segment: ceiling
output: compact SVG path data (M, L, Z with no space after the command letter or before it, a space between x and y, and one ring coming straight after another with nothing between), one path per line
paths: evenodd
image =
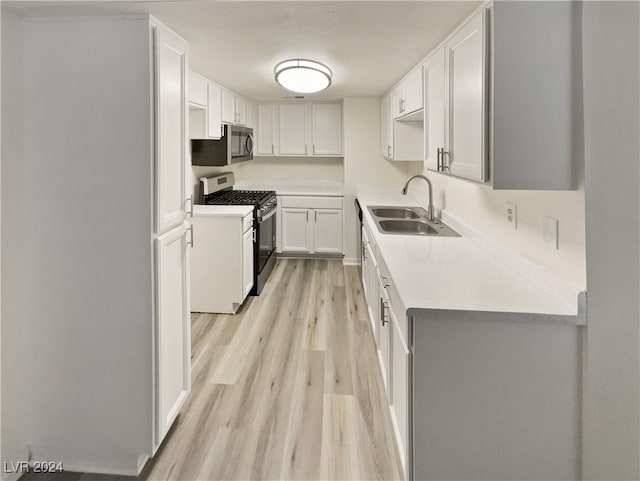
M477 1L205 1L181 1L60 2L1 2L22 15L77 15L112 13L150 13L190 42L190 65L192 69L250 99L258 101L283 99L294 95L274 83L273 68L277 62L290 58L307 58L326 63L334 72L333 85L326 91L305 96L311 99L333 99L354 96L380 96L425 56L458 24L481 4Z

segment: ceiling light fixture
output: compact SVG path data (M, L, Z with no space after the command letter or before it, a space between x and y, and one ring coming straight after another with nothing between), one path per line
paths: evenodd
M288 90L299 93L312 93L324 90L330 86L332 81L332 71L326 66L320 63L314 61L301 59L292 59L278 63L274 69L276 82Z

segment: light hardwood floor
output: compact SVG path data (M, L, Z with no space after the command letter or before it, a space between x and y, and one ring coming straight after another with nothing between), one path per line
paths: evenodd
M138 479L146 481L185 480L401 480L399 461L357 268L344 268L339 260L280 259L260 297L250 297L237 315L192 314L192 393L160 450ZM136 478L99 476L88 474L65 473L57 478L26 476L25 481L130 481Z

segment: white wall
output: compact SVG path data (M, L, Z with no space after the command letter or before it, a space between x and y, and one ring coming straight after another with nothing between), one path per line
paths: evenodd
M640 9L638 2L584 2L583 47L585 120L587 261L588 322L584 357L583 478L593 480L640 480L640 391L639 344L640 340L639 211L639 106Z
M319 157L255 157L253 161L237 164L237 178L244 180L300 180L304 181L323 180L343 181L343 158Z
M23 30L20 18L3 10L1 31L2 41L2 138L1 212L1 272L2 282L1 296L2 344L1 348L2 386L2 415L1 424L2 462L23 461L28 458L27 445L27 435L26 390L29 379L26 366L26 347L27 342L25 308L24 220L26 216L23 191L24 179L22 122L23 118L22 60ZM2 473L4 478L9 473Z
M344 98L343 114L344 118L344 180L345 188L344 211L344 240L345 262L355 262L359 257L358 237L359 233L359 224L355 214L354 203L357 184L397 187L398 193L408 176L418 173L422 167L422 162L396 162L388 161L381 156L380 149L381 118L380 107L381 98L376 97Z
M581 288L585 287L585 260L584 191L582 179L578 191L495 191L489 186L451 177L424 169L423 173L429 177L434 186L434 203L437 208L445 208L466 223L513 249L556 271L564 278ZM559 219L559 249L557 250L544 243L542 227L543 215ZM517 206L517 229L513 229L505 220L505 201L514 202ZM424 183L415 180L416 185L409 188L427 191Z

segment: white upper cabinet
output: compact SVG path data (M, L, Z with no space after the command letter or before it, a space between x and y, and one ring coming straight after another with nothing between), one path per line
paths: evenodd
M307 155L309 152L307 138L307 104L298 103L300 104L293 103L289 104L279 104L279 120L278 124L279 130L279 153L283 155Z
M232 124L236 124L236 109L235 94L225 89L222 89L221 98L221 117L223 123Z
M207 88L208 94L207 101L207 137L213 139L218 139L222 136L221 124L222 126L221 111L221 99L222 91L221 87L213 82L207 81Z
M192 71L189 72L189 104L203 108L207 108L207 79Z
M255 155L275 155L277 151L276 145L277 143L277 137L276 133L277 129L277 106L273 104L259 104L257 107L256 143Z
M448 131L446 150L446 156L451 174L478 181L485 181L487 172L487 156L486 133L487 115L486 94L486 58L485 11L483 10L468 22L447 41L446 46L448 65L448 119L447 123Z
M581 158L582 121L579 109L582 104L580 93L582 87L580 37L574 33L580 32L581 10L580 2L559 1L555 2L495 2L491 8L492 18L493 69L492 155L492 180L494 189L573 190L577 188L576 164Z
M421 68L416 68L394 89L393 96L394 103L393 106L393 118L399 118L417 111L423 108L423 73Z
M228 90L222 88L221 101L221 112L222 122L227 124L246 125L247 119L247 101Z
M156 233L160 234L181 224L186 217L185 188L185 161L187 153L186 137L187 111L188 46L184 41L170 31L160 28L154 29L156 48L156 70L157 86L155 103L156 121Z
M312 103L290 102L292 103L260 104L257 109L257 121L256 136L258 140L256 155L309 156L343 156L343 131L342 104L326 102L320 103Z
M235 99L235 105L236 119L235 123L239 125L247 125L247 110L248 108L247 101L240 97L236 96Z
M343 149L343 145L342 104L316 103L318 104L311 104L312 147L312 155L342 155Z
M381 106L381 152L382 156L389 160L393 160L393 125L392 110L393 94L389 93L382 99Z
M445 95L445 58L444 49L440 48L424 63L424 86L426 101L424 122L425 140L425 163L427 168L433 170L441 170L442 162L442 158L440 152L445 148L445 118L446 114Z

